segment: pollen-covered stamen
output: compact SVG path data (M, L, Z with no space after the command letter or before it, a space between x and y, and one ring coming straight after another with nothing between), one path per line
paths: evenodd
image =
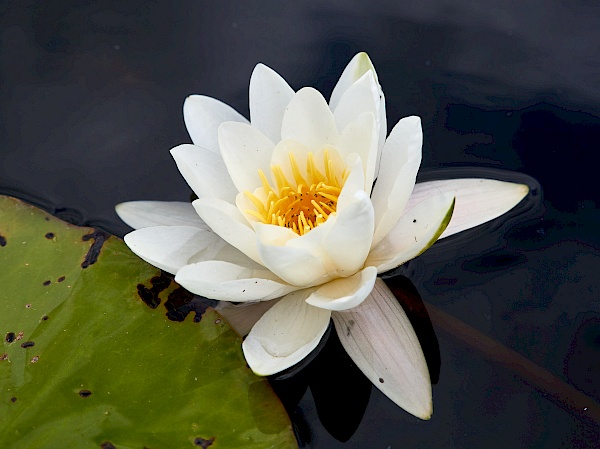
M328 217L336 212L338 199L342 188L348 174L347 169L337 170L326 148L323 157L324 174L317 168L313 153L308 153L306 171L302 172L299 168L293 153L289 153L290 168L293 178L293 183L287 179L281 166L277 165L271 167L276 188L272 187L262 170L258 171L266 201L261 200L254 194L245 190L245 195L249 198L255 209L245 211L264 223L287 227L298 234L303 235L326 221Z

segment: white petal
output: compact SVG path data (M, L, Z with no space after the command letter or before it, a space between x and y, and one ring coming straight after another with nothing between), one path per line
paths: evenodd
M379 273L385 272L402 264L421 254L437 240L446 227L450 220L455 202L453 194L447 193L426 199L403 215L396 225L380 243L373 248L364 265L377 267Z
M284 111L294 95L294 91L280 75L268 67L262 64L258 64L255 68L250 79L249 98L250 116L252 126L269 138L273 142L278 142L281 138L281 128Z
M421 154L423 137L420 118L414 116L401 119L391 132L382 150L381 163L376 183L372 193L372 199L375 212L376 229L372 245L379 243L395 225L402 214L411 195L421 161Z
M363 162L357 153L349 155L346 161L346 165L349 173L343 186L339 196L336 211L341 211L356 200L356 196L359 191L364 191L364 186L365 184L364 179Z
M233 302L260 301L268 300L280 297L298 289L283 282L266 269L258 270L254 268L217 260L194 263L183 267L176 274L175 281L191 292L213 299Z
M363 302L372 291L377 275L377 270L373 267L366 267L361 271L350 277L337 279L322 285L307 298L306 302L311 305L325 309L338 311L352 308L357 306Z
M338 129L343 129L352 122L356 121L359 116L366 112L371 112L375 118L379 117L379 89L373 71L367 71L362 77L348 88L341 98L339 103L333 110L336 125Z
M304 237L308 237L312 234L311 239L325 231L319 229L327 224L322 225L300 238L287 228L271 225L256 223L255 226L259 256L266 267L282 279L290 284L303 287L312 285L326 276L328 271L324 265L325 259L319 252L313 252L315 248L308 244L300 244L309 240L300 241ZM302 243L295 245L290 244L297 241Z
M182 267L187 265L189 259L199 253L206 251L213 253L217 252L225 243L215 234L210 231L202 230L194 227L180 226L157 226L139 229L128 234L124 237L124 241L134 253L149 263L165 271L174 274Z
M156 226L191 226L203 229L209 229L196 212L191 203L187 202L138 201L119 203L115 208L117 214L126 224L135 229Z
M220 101L210 97L199 95L192 95L185 100L183 110L185 123L189 134L194 144L200 146L216 153L219 153L219 149L217 135L217 130L220 124L227 121L234 121L247 123L247 120L240 114L228 105Z
M171 153L176 163L179 170L186 181L199 198L208 197L219 198L229 202L233 202L238 191L233 184L221 156L204 148L188 144L183 144L172 149Z
M305 300L311 291L303 290L291 293L282 299L262 316L245 339L242 346L246 360L252 370L258 375L270 375L284 370L294 365L306 357L318 344L328 327L331 313L330 311L308 305Z
M242 192L246 190L252 192L262 184L258 172L260 168L264 173L269 173L271 156L275 145L265 136L248 124L232 122L225 122L219 128L219 143L222 156L230 176L238 191Z
M328 145L334 145L338 137L338 133L333 116L325 100L319 92L312 88L306 87L297 92L292 99L286 109L283 117L281 133L282 140L288 139L300 142L314 152Z
M279 301L277 299L266 301L238 303L233 303L225 301L219 301L215 308L227 321L230 326L241 336L247 335L258 320L272 307Z
M369 71L375 72L375 69L366 52L360 52L354 56L352 60L347 65L332 92L330 100L330 106L332 110L335 110L339 103L343 95L350 86L360 79L363 75Z
M529 189L526 185L489 179L468 178L464 179L457 179L430 181L416 184L406 208L408 210L418 203L431 196L446 192L453 193L456 197L456 204L450 223L440 238L443 238L474 227L499 217L514 207L528 194Z
M344 158L353 153L358 154L365 165L364 170L365 174L364 189L370 195L374 180L378 149L378 145L376 125L374 115L370 112L364 112L357 119L346 126L341 133L336 146Z
M336 213L336 219L331 228L327 233L324 242L324 247L337 268L338 275L343 276L352 275L363 266L369 252L374 228L374 215L371 201L367 193L361 190L356 193L352 203Z
M197 212L209 227L224 240L245 254L250 258L258 263L262 264L256 245L256 237L255 233L239 210L235 206L217 198L201 198L191 203Z
M385 284L381 279L377 279L372 293L362 304L355 308L344 312L336 312L332 314L337 333L344 348L365 376L391 400L406 411L422 419L430 419L433 409L431 385L427 365L417 337L404 311Z

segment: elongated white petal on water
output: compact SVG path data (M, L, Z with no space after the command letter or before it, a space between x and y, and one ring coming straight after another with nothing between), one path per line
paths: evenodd
M189 226L196 227L200 229L208 230L209 228L199 216L190 202L143 201L132 201L118 204L115 208L117 214L126 224L135 229L156 226Z
M216 253L225 243L221 238L212 232L193 227L181 226L158 226L139 229L128 234L124 238L125 242L132 251L147 262L161 269L173 274L188 263L189 259L199 253L205 251Z
M246 360L252 370L258 375L270 375L284 370L294 365L306 357L319 343L329 324L331 311L311 306L304 301L311 292L306 290L302 290L288 294L262 316L245 339L242 346Z
M381 163L377 180L371 196L375 212L375 232L372 245L379 243L395 225L402 214L411 195L421 161L422 138L421 122L419 117L412 116L401 119L391 132L382 150Z
M187 265L181 268L175 278L176 282L193 293L217 300L238 302L271 300L279 297L298 289L289 285L279 279L271 272L265 269L258 269L222 261L213 260Z
M420 203L402 216L395 226L381 242L372 249L364 265L376 266L379 273L385 272L402 264L421 254L437 240L450 221L454 205L454 195L448 193L429 198Z
M406 208L407 211L418 203L431 196L446 192L456 195L456 203L453 215L450 223L440 238L444 238L457 233L474 227L492 220L504 214L520 203L522 199L526 197L530 188L526 185L489 179L469 178L455 179L431 181L416 184Z
M230 106L214 98L201 95L191 95L186 100L183 107L184 119L188 132L194 144L200 146L216 153L219 153L217 131L220 124L227 121L234 121L247 123L247 119L245 118Z
M310 151L315 152L328 145L334 145L338 137L338 133L332 113L325 100L319 92L313 88L305 87L297 92L286 109L283 119L281 133L282 140L290 139L300 142L307 147Z
M322 285L309 296L306 301L310 305L334 311L346 310L357 306L363 302L372 291L377 275L377 270L373 267L368 267L352 276L334 280Z
M427 365L421 347L414 331L404 311L392 293L381 279L377 279L374 289L367 299L356 308L342 312L336 312L332 314L337 333L343 346L349 355L366 377L391 400L406 411L422 419L430 419L433 410L431 385Z
M218 131L221 154L233 183L240 193L246 190L252 192L262 184L257 170L261 169L264 173L270 172L270 159L275 145L265 136L254 128L247 124L232 122L225 122L220 126Z
M273 142L277 142L281 140L281 127L284 111L294 95L294 91L280 75L270 68L262 64L258 64L255 68L250 79L249 98L249 104L251 124Z
M256 239L254 230L250 228L246 220L239 210L233 205L217 198L203 198L194 201L192 204L196 211L212 230L227 242L245 254L250 258L255 261L262 264L255 242Z
M226 167L220 154L208 150L204 148L188 144L184 144L176 147L171 150L171 154L175 161L180 172L188 184L199 198L207 197L219 198L229 202L233 202L237 193L238 193L230 178Z

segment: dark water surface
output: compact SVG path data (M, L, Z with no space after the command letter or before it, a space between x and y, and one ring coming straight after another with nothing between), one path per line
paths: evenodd
M434 417L425 423L403 412L353 371L331 340L308 368L286 381L276 381L307 448L596 448L600 437L600 339L598 150L600 146L600 11L595 1L477 2L473 1L367 2L257 2L25 1L0 2L0 190L34 201L76 221L92 223L120 235L128 231L112 211L115 203L133 199L186 200L190 193L167 150L188 140L181 112L184 97L195 92L217 97L247 115L247 86L254 64L264 62L282 74L295 89L311 84L328 96L344 66L357 51L367 51L375 64L386 96L389 125L406 115L421 115L424 132L423 178L442 176L499 176L493 168L520 172L526 175L502 174L507 179L530 183L534 192L509 218L442 242L398 272L408 277L429 308L439 352L439 379L434 388ZM544 390L539 373L556 376ZM519 354L536 365L520 364ZM342 385L337 394L330 385Z

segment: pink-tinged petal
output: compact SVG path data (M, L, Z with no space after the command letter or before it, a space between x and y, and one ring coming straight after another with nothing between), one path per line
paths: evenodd
M242 252L257 263L262 264L261 259L258 253L256 242L256 236L254 230L250 228L245 218L237 208L231 204L222 200L215 198L201 198L191 203L197 212L208 226L225 241Z
M305 87L297 92L292 99L286 109L283 117L281 133L282 140L292 140L300 142L314 152L326 146L334 145L338 137L338 133L332 113L325 100L319 92L313 88Z
M179 170L186 181L199 198L208 197L219 198L229 202L233 202L237 193L238 193L230 178L226 167L220 154L208 150L204 148L188 144L183 144L172 149L171 153L176 163Z
M304 301L311 292L306 290L302 290L288 294L262 316L245 339L242 346L246 360L252 370L259 375L270 375L284 370L296 364L306 357L318 344L325 332L329 324L331 311L311 306Z
M432 196L447 192L456 196L456 203L452 217L448 226L439 238L443 238L474 227L492 220L508 212L525 198L530 188L526 185L489 179L466 178L464 179L455 179L431 181L416 184L406 208L407 211L423 200Z
M281 128L284 112L289 103L294 95L294 91L280 75L270 68L262 64L258 64L255 68L250 79L249 98L250 117L252 126L257 129L266 136L273 142L277 142L281 140Z
M421 254L435 242L446 228L451 218L455 202L453 194L447 193L426 199L411 209L402 216L395 226L381 242L372 249L364 265L377 267L378 272L381 273L397 267Z
M215 308L227 321L230 326L241 336L246 336L259 319L272 307L279 301L279 298L267 301L237 303L233 303L225 301L219 301Z
M422 138L421 122L419 117L412 116L401 119L391 132L382 150L381 163L376 183L371 196L375 212L375 232L372 245L379 243L395 225L402 214L411 195L421 161Z
M431 385L427 365L417 337L404 311L392 293L381 279L377 279L374 289L367 299L357 307L343 312L336 312L332 314L337 333L343 346L349 355L366 377L391 400L406 411L422 419L430 419L433 409Z
M187 265L181 268L176 274L175 281L193 293L217 300L238 302L263 301L275 299L298 289L289 285L279 279L268 270L264 269L257 269L253 266L245 266L217 260L211 260Z
M220 101L210 97L199 95L191 95L185 100L183 110L186 127L192 140L195 145L200 146L216 153L219 153L219 148L217 135L217 131L220 124L227 121L233 121L246 123L249 121L231 107Z
M134 253L149 263L174 275L181 268L188 264L189 259L202 253L207 252L214 254L226 243L211 231L202 230L194 227L180 226L158 226L139 229L128 234L124 237L124 241Z
M225 122L220 126L218 131L221 154L230 177L239 192L247 190L252 192L262 184L258 172L259 168L265 173L270 172L270 165L271 155L275 146L267 137L248 124L233 122Z
M373 267L366 267L361 271L350 277L337 279L322 285L309 296L306 300L307 303L313 306L334 311L347 310L355 307L362 303L372 291L377 275L377 270Z
M135 229L156 226L191 226L201 229L208 230L209 228L198 215L192 205L188 202L139 201L132 201L118 204L115 208L117 214L126 224Z

